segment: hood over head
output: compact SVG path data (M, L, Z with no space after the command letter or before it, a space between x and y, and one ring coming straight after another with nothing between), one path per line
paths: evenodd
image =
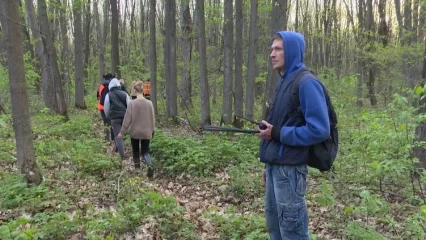
M106 73L108 74L103 75L103 78L106 80L110 80L116 77L112 74L110 73Z
M108 86L110 82L109 78L108 80L104 79L102 79L101 82L102 85L104 85Z
M121 87L121 85L118 79L117 78L113 78L110 82L108 87L109 89L110 90L115 87Z
M289 31L280 31L276 33L283 39L284 59L284 75L281 77L285 78L293 73L298 70L305 67L303 61L305 48L305 44L304 37L301 33Z

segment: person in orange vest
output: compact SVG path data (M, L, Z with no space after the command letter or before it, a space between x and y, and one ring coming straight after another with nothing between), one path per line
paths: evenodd
M106 117L104 110L104 105L105 97L109 91L109 90L108 86L111 80L112 79L116 77L113 74L109 73L104 75L103 74L103 78L99 87L98 88L97 94L98 104L98 110L100 111L104 126L104 130L107 142L108 141L114 141L114 134L112 129L110 120Z
M130 96L132 100L136 99L137 97L136 91L134 90L134 86L136 83L137 82L141 80L138 79L134 81L133 81L130 88Z
M143 95L144 95L146 99L150 100L150 78L147 79L147 80L143 82Z

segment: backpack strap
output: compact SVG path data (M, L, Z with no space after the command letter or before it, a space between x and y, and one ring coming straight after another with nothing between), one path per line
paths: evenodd
M294 79L291 87L291 95L290 99L291 103L293 106L293 114L301 114L300 102L299 95L299 88L302 80L304 76L308 75L312 75L312 73L308 70L305 69L298 73Z

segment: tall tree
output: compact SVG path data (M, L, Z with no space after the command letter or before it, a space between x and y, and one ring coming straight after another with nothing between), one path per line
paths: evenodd
M234 105L234 113L236 117L234 117L233 125L236 127L242 127L242 123L239 117L243 117L243 79L242 81L243 75L243 47L244 43L243 32L243 0L235 0L235 32L236 36L235 47L235 86L234 90L235 94Z
M74 27L74 55L75 77L75 105L77 108L86 109L84 98L84 80L83 76L84 72L84 65L83 45L82 17L83 1L73 1Z
M419 15L418 36L418 41L421 41L423 38L424 40L424 33L426 26L426 4L423 0L420 4Z
M401 10L401 1L399 0L394 0L395 9L395 13L397 18L399 32L399 36L401 42L402 41L404 37L403 24Z
M117 4L117 0L110 0L111 6L111 18L112 16L111 23L111 60L112 64L111 68L114 75L115 73L117 77L121 76L119 65L120 67L119 54L119 28L118 30L119 18Z
M55 112L65 117L66 120L68 120L67 106L65 100L65 98L62 86L63 86L58 64L58 60L55 47L53 43L54 41L51 29L50 30L49 22L47 14L47 8L45 0L37 0L38 7L40 26L40 31L44 33L41 37L45 52L47 55L48 60L47 65L48 71L50 71L53 78L52 83L53 81L53 88L49 87L49 94L54 96L49 100L54 101L52 105L50 105ZM49 85L52 84L50 81Z
M419 159L419 166L424 169L426 169L426 148L420 146L416 146L413 151L413 156ZM425 138L426 140L426 122L422 122L416 127L415 132L416 138L416 142L420 141L424 141ZM422 84L421 82L420 86L424 86L426 82L426 40L424 40L425 45L424 47L423 64L421 74L421 78ZM424 98L420 100L420 106L421 106L418 110L419 115L420 114L425 114L426 112L426 98ZM423 95L424 97L424 92Z
M245 117L248 119L253 119L254 101L255 99L254 94L254 90L256 67L256 49L258 37L258 28L257 24L258 16L258 0L251 0L250 17L250 22L249 43L248 52L247 75L246 87L245 110Z
M61 76L64 82L64 86L69 86L70 84L70 78L71 72L70 68L71 64L71 59L72 55L70 52L69 39L67 25L68 27L68 23L66 15L67 3L67 1L57 0L58 7L59 6L60 6L58 10L59 11L59 15L60 29L62 46L60 58L62 59L61 72ZM67 102L68 104L70 98L69 94L65 91Z
M25 5L29 24L31 28L31 32L33 36L35 46L36 54L40 62L41 75L42 81L42 93L44 102L46 107L53 110L53 106L56 102L56 98L53 93L55 92L54 87L54 83L52 73L49 62L47 53L45 50L42 40L34 7L33 1L29 0L25 0Z
M15 133L18 166L20 173L24 174L27 182L39 185L42 181L42 177L36 163L32 134L27 92L26 87L24 63L22 45L23 39L21 35L21 27L19 23L19 19L18 4L16 0L5 0L0 2L0 7L2 14L0 18L2 23L5 36L5 41L7 49L9 77L9 82L11 97L12 108L13 126Z
M233 0L229 0L224 2L224 25L223 29L224 47L224 59L223 63L224 71L223 97L223 103L221 121L226 124L230 124L232 120L232 106L233 74L233 20Z
M145 24L146 18L145 13L145 9L146 3L145 5L144 0L140 0L140 30L139 28L140 36L140 44L144 58L144 66L147 67L149 61L148 60L149 54L146 53L146 51L147 47L145 46L146 42Z
M367 32L368 50L370 53L374 52L374 42L373 33L374 29L373 26L374 22L373 17L373 0L367 0L367 26L366 30ZM369 58L368 71L368 91L370 100L370 104L373 106L377 105L377 100L375 94L375 79L374 66L374 62L370 59Z
M413 34L412 30L413 26L412 17L412 0L404 0L404 26L403 26L405 38L405 39L402 40L407 44L411 43L411 39L412 39L414 34Z
M98 2L94 1L93 6L94 4L94 15L96 27L97 37L98 57L99 71L99 73L98 77L101 78L105 72L105 51L103 35L102 27L100 21L99 13L98 8Z
M166 115L169 117L173 117L177 116L177 80L176 57L176 5L175 0L166 0L165 5L166 18L165 21L165 44L164 51L165 53L164 58L166 70L166 89L167 95L166 102L167 110Z
M209 95L209 88L207 74L207 63L206 48L205 25L204 0L196 0L196 4L198 25L198 36L199 54L200 58L199 62L200 74L201 96L201 124L203 125L212 123L211 122Z
M266 43L268 51L269 51L271 43L272 36L278 31L287 29L287 4L288 6L287 0L273 0L272 3L273 8L272 9L272 13L270 27L270 37ZM274 91L278 78L279 80L279 75L277 71L273 70L272 65L268 63L268 75L265 92L263 104L263 118L267 117L268 110L273 101Z
M108 40L108 36L111 29L110 16L110 0L104 0L104 9L103 7L104 13L104 19L103 32L104 44L105 46Z
M189 0L183 0L181 3L181 54L183 65L181 69L182 81L182 86L180 91L182 99L181 105L187 108L192 102L191 98L192 96L192 85L190 68L190 64L192 52L192 39L191 20L190 7Z
M82 2L82 8L83 10L85 6L85 11L83 25L84 45L84 69L83 71L84 75L84 79L88 78L89 61L90 53L90 39L91 19L91 0L87 0Z
M157 83L156 79L157 73L157 64L156 41L156 27L155 23L156 11L156 0L150 0L149 17L149 25L150 31L149 29L150 35L149 33L150 39L149 47L150 71L150 96L155 112L156 116L158 114L157 105Z

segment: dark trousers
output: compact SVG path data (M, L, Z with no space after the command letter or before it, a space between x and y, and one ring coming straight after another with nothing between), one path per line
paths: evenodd
M140 168L140 156L142 156L147 153L149 153L149 148L150 140L144 139L137 139L131 138L131 142L133 155L133 163L134 161L135 168Z
M114 141L114 133L111 127L111 122L106 116L104 110L100 110L102 119L104 124L104 131L106 138L107 141Z

